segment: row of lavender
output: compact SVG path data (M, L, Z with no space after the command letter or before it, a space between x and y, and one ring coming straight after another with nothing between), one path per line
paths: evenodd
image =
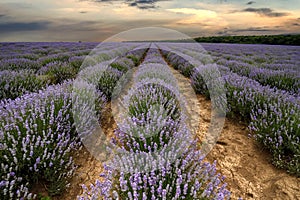
M47 64L51 62L58 61L65 62L74 57L86 56L95 46L95 43L86 43L82 44L76 43L1 43L0 48L2 53L0 56L0 71L5 70L17 70L30 69L35 71Z
M263 85L269 85L276 88L286 90L292 94L297 95L299 92L300 85L299 60L299 47L287 47L283 46L277 47L272 47L260 45L221 45L217 45L211 44L209 45L204 45L209 52L216 63L230 68L234 72L240 74L238 75L246 76L259 82ZM204 52L202 48L198 48L194 45L187 53L191 55ZM178 45L177 49L185 48L183 47L187 45ZM206 58L202 58L205 63L207 63Z
M87 80L76 86L77 91L74 93L73 80L65 81L61 84L50 86L37 92L23 95L14 100L8 99L0 101L0 159L1 163L0 180L0 199L31 199L37 196L30 192L37 183L45 184L48 191L49 195L56 195L61 193L68 185L68 181L76 168L72 155L82 146L74 125L74 111L79 111L86 117L88 122L91 109L90 100L92 96L96 97L95 106L98 110L97 117L100 117L101 111L113 89L117 81L122 75L123 71L118 70L118 68L127 67L134 67L136 61L142 58L144 51L138 50L131 52L127 52L124 48L120 51L116 51L115 55L109 50L104 53L107 55L116 56L121 52L126 53L125 57L114 60L112 63L104 63L105 67L111 69L110 73L102 73L97 83ZM96 83L96 91L92 94L87 92L87 88L95 88ZM132 49L135 45L127 48ZM99 52L98 56L102 56Z
M208 60L204 50L199 48L197 50L197 45L190 45L185 48L179 44L176 49L184 51L189 55L199 60L204 60L204 65L195 67L189 63L184 65L181 63L187 63L186 60L179 56L165 51L162 52L166 58L173 66L181 71L185 75L191 78L192 84L196 92L210 96L208 88L204 80L208 77L213 78L212 74L218 73L222 73L222 78L225 82L226 93L228 102L228 106L231 114L241 116L243 120L249 123L249 128L254 134L255 138L272 152L273 156L273 164L278 167L287 169L290 173L300 176L300 102L299 93L295 96L287 92L268 85L264 85L259 82L248 77L240 75L231 71L229 67L212 64L212 60ZM201 52L196 56L195 51ZM259 76L266 76L263 73ZM229 46L234 49L235 46Z
M95 44L89 43L82 45L74 43L18 43L14 44L6 43L2 43L1 45L2 52L0 62L0 100L9 98L14 99L26 93L38 91L40 89L45 88L49 85L62 83L66 79L70 79L75 78L80 69L83 61L88 53ZM111 43L100 45L102 46L93 51L93 55L89 54L89 62L84 62L90 65L107 60L112 59L111 55L121 55L124 50L128 50L134 46L129 44L116 46L115 44Z
M259 67L271 69L276 70L297 70L300 63L299 58L299 46L285 46L263 45L258 45L236 44L204 44L202 45L212 56L216 56L220 58L223 58L227 60L235 60L243 63L247 63L259 66Z
M28 42L30 43L2 43L0 44L0 48L2 53L0 56L0 60L19 59L26 59L35 61L41 58L41 57L45 57L51 55L55 55L62 54L67 52L71 53L75 55L76 53L79 57L80 54L84 55L88 55L91 50L95 47L96 47L96 43L58 43L60 42L54 43L44 43L40 42L34 43Z
M223 178L220 178L220 174L216 174L215 162L213 165L203 162L203 157L197 147L197 141L193 138L192 134L185 124L186 117L183 108L184 104L175 78L157 49L150 48L146 56L144 61L135 74L133 86L122 99L122 104L125 108L120 115L122 120L116 131L116 137L113 141L115 150L113 159L105 165L105 172L101 175L104 180L102 181L97 180L90 190L84 185L84 195L78 198L83 200L93 199L155 199L229 199L230 193L225 188L227 184L221 184Z
M92 44L86 45L79 45L75 43L1 43L0 46L1 51L0 60L0 99L4 99L9 98L13 99L26 93L33 92L46 87L47 83L59 83L62 77L71 78L76 68L79 68L83 59L81 56L88 54L88 50L92 48ZM56 70L46 72L44 67L44 73L37 72L39 69L51 62L56 62L57 65L61 65L65 63L62 67L56 67ZM72 69L69 73L61 68L65 67ZM66 72L58 77L56 78L60 72L58 71ZM66 53L67 50L70 53ZM55 63L51 64L55 66Z
M203 45L211 54L216 63L228 67L232 71L242 76L246 76L257 81L263 85L266 85L287 91L294 95L298 95L300 92L300 71L299 67L300 63L300 58L299 47L287 46L250 45L230 45L223 44L219 45Z

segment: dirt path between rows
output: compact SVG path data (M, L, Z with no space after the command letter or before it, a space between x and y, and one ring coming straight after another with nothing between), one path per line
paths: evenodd
M78 153L74 159L75 163L78 167L70 183L69 187L63 195L54 198L54 200L76 200L77 196L81 195L83 191L81 185L83 184L88 187L92 184L94 184L97 179L101 180L99 175L103 172L103 167L102 163L92 156L84 146ZM103 114L101 123L101 127L106 136L111 137L114 135L114 130L118 127L113 117L110 103L108 103Z

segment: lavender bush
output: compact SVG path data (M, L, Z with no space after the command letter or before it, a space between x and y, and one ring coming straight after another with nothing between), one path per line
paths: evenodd
M75 167L71 153L80 147L80 141L78 136L75 131L74 122L72 114L71 82L67 82L61 85L50 86L46 90L42 90L37 93L28 94L14 100L6 100L1 102L0 107L1 112L0 117L0 155L1 165L0 184L1 190L0 195L1 199L30 199L36 195L29 192L35 183L39 182L43 182L47 187L48 192L51 196L59 194L68 186L68 180L72 175L76 167ZM85 103L82 102L74 105L85 107ZM98 100L101 101L101 95ZM102 105L106 99L103 99Z
M1 176L2 187L1 192L2 199L28 197L29 193L27 188L31 188L32 184L43 178L46 182L48 190L51 195L59 193L67 186L67 179L73 172L75 168L72 159L69 154L72 149L77 149L78 142L74 134L70 112L71 102L62 86L56 86L40 92L26 95L14 101L2 102L1 107L1 147L1 161L2 165Z
M85 69L79 73L79 77L84 80L96 86L96 88L104 93L108 99L110 99L119 79L123 76L123 73L120 71L105 64L101 63L100 64L90 67L89 67Z
M122 57L118 59L109 65L111 66L111 67L123 72L124 73L128 72L127 71L135 66L134 62L130 59L125 57Z
M300 87L299 76L300 76L299 71L293 70L282 69L274 70L263 68L256 67L251 65L247 63L242 63L244 62L222 60L221 62L219 59L218 63L227 67L233 72L238 74L242 76L246 76L252 79L257 81L263 85L267 85L278 88L279 89L286 90L294 94L298 93Z
M85 56L72 56L74 57L70 57L68 61L69 65L71 65L74 69L75 67L76 71L80 71L79 70L85 58Z
M135 49L126 53L126 58L128 58L132 60L134 62L135 66L137 66L141 63L142 59L145 55L146 51L147 53L148 48L147 47L149 46L145 46L145 45L137 49Z
M156 79L146 79L145 82L140 82L137 86L130 90L124 101L124 106L129 109L126 113L122 114L123 121L119 126L119 139L123 146L134 151L139 150L145 151L145 152L153 150L154 145L159 149L164 143L168 142L170 137L172 137L172 132L179 129L181 121L184 120L184 116L182 116L179 99L178 91L171 87ZM135 140L131 138L136 137Z
M67 62L71 56L69 53L56 53L58 54L54 54L39 58L38 61L41 66L44 66L50 63L57 62Z
M21 58L13 58L11 59L6 59L0 60L0 70L22 70L27 69L36 70L40 67L37 62L29 59Z
M33 92L35 92L42 88L46 86L48 80L44 80L34 74L33 71L27 70L13 71L7 70L3 70L5 71L0 71L0 100L7 99L14 99L26 93Z
M135 75L134 82L139 82L145 79L153 79L155 78L163 81L168 84L172 85L173 87L177 87L177 80L173 77L172 73L169 68L166 64L158 64L152 63L146 64L142 63L144 64L140 65Z
M163 58L163 57L160 56L160 51L159 53L158 49L154 48L150 48L147 53L145 58L143 62L144 65L145 63L145 65L150 63L161 64L166 64L166 63Z
M40 75L46 76L46 77L50 82L50 84L57 84L61 83L66 80L75 78L76 74L77 74L77 70L67 63L63 62L51 62L41 68L37 73Z

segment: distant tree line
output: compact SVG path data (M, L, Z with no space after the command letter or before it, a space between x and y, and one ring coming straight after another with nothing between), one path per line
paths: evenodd
M295 34L297 35L270 35L250 36L219 36L201 37L195 38L195 41L203 43L228 43L249 44L262 44L283 45L300 45L300 34Z

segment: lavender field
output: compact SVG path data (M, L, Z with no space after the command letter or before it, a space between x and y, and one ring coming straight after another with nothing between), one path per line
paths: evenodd
M239 126L244 126L245 145L254 143L264 154L250 155L256 158L260 156L262 162L268 159L267 168L277 170L290 180L290 187L285 189L282 185L265 194L272 194L273 190L284 191L273 196L264 196L264 199L299 199L300 151L300 47L292 46L224 44L170 43L127 43L104 43L99 46L95 43L0 43L0 159L1 163L0 180L0 199L78 199L82 200L103 199L141 199L145 200L198 199L260 199L259 191L255 194L250 194L237 187L222 174L219 158L212 158L209 152L222 144L223 131L218 136L206 134L214 139L205 141L199 135L207 133L198 127L201 112L189 102L195 99L208 102L211 118L207 123L216 122L223 129L224 122L238 122ZM92 171L97 169L78 159L83 151L90 157L96 157L103 167L91 186L84 181L80 183L72 181L81 167ZM118 119L114 114L112 106L119 99L123 106ZM195 94L190 98L182 88L182 80L186 81ZM228 143L235 140L235 130L232 130ZM100 155L103 151L109 158L101 160ZM261 177L261 182L278 178L274 175L267 180ZM70 188L83 188L69 194ZM106 142L99 142L103 134ZM108 118L112 118L114 122L108 122ZM236 156L229 152L227 156Z

